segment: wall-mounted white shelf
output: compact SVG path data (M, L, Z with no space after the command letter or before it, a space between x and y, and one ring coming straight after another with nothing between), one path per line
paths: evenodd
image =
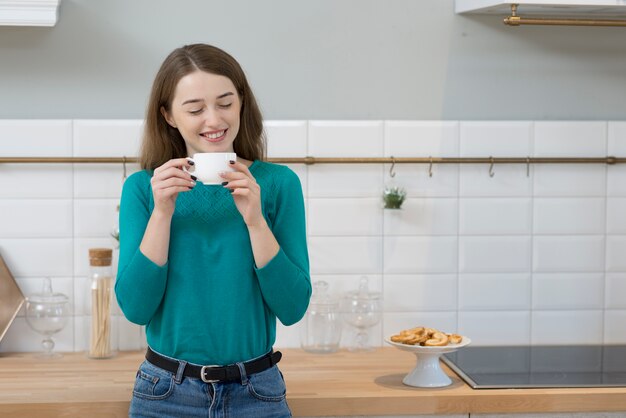
M518 13L529 14L540 14L546 16L570 16L575 17L579 16L610 17L626 17L626 0L523 0L513 1L491 0L456 0L455 7L457 13L469 13L503 15L511 14L511 4L519 4Z
M58 17L58 10L61 0L0 0L0 26L53 26L57 23Z

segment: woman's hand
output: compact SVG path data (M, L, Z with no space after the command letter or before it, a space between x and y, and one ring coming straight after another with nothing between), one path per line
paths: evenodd
M190 167L190 161L186 158L176 158L168 161L159 167L155 169L151 181L155 207L156 210L169 215L173 214L178 193L191 190L195 185L194 177L187 172L183 171L183 167Z
M219 175L228 183L222 185L230 190L237 208L248 227L255 227L265 225L265 220L262 214L261 205L261 192L260 187L246 165L240 162L235 161L231 161L230 165L237 171L231 172L224 172Z

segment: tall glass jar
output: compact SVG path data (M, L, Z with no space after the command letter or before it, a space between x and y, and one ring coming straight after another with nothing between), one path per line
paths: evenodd
M90 268L90 285L86 286L88 290L85 300L86 312L86 325L87 329L85 333L86 338L87 356L91 358L109 358L115 356L118 350L117 307L114 290L114 276L112 270L112 248L90 248L89 252Z
M336 352L339 348L341 336L341 325L338 302L332 298L328 291L328 283L322 280L313 282L313 290L309 306L303 320L301 327L301 346L303 350L313 353L331 353Z

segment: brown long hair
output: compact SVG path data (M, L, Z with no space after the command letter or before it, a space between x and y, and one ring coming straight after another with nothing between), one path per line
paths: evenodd
M161 112L161 107L170 112L176 86L181 78L195 71L199 70L229 78L235 86L241 102L240 127L233 145L235 153L240 157L251 161L265 159L265 138L261 113L241 66L231 55L216 47L205 44L193 44L177 48L169 54L162 64L154 80L146 113L145 124L139 160L142 169L153 170L172 158L186 157L186 145L179 131L168 124Z

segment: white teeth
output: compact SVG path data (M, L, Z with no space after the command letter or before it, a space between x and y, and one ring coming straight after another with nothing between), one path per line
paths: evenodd
M220 131L220 132L209 134L204 135L206 136L210 139L215 139L221 137L224 133L226 131Z

